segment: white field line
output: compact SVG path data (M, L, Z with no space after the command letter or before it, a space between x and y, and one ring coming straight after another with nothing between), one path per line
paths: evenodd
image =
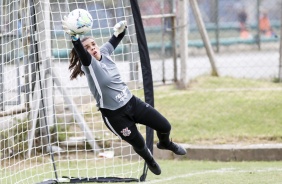
M154 183L161 183L165 181L169 181L181 178L187 178L199 175L202 175L214 173L222 174L225 173L248 173L252 172L257 173L276 172L281 172L282 170L282 168L270 168L254 170L240 170L233 168L224 168L220 169L207 171L195 172L187 174L174 176L172 177L160 179L152 181L145 182L149 184Z
M188 92L234 92L257 91L282 91L282 88L278 87L279 88L225 88L209 89L191 88L191 89L184 91L180 91L174 92L164 95L159 95L154 98L164 98L170 96L182 95L187 93ZM156 90L158 90L157 88Z

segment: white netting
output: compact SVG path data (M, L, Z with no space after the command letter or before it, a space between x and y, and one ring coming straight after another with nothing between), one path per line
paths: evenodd
M99 45L107 41L113 33L112 28L118 21L127 20L128 28L126 35L114 53L113 58L118 64L122 77L136 96L143 98L142 85L142 80L140 76L139 55L130 4L128 0L31 0L27 1L13 0L1 0L0 5L0 55L1 59L0 74L0 175L0 184L31 183L38 183L47 179L55 179L63 176L74 177L112 177L139 178L143 169L143 162L135 153L128 144L120 140L106 128L96 107L96 103L90 92L85 76L70 82L68 69L69 55L72 46L70 37L63 32L61 25L61 19L73 9L80 8L88 10L93 17L94 21L93 29L89 35L94 36ZM54 156L52 157L50 146L52 150ZM145 132L143 126L141 132Z

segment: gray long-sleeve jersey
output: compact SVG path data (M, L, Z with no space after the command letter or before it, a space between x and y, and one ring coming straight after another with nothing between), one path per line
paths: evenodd
M107 109L111 110L115 110L123 106L131 99L132 95L127 86L121 79L121 76L115 63L110 56L114 50L113 46L110 42L106 42L105 44L101 46L100 50L102 57L101 61L97 61L93 56L91 59L91 65L87 66L82 65L82 69L86 75L89 87L97 102L98 107Z

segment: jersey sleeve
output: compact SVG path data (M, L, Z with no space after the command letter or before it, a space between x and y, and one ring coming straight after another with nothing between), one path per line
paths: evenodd
M125 34L126 30L126 29L117 37L116 38L113 34L112 36L109 40L109 41L102 45L100 49L102 55L111 55L115 49L121 41L123 38Z

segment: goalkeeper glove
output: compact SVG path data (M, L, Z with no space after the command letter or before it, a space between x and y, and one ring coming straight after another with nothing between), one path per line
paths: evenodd
M79 38L79 34L77 34L69 28L69 25L67 20L67 16L64 16L64 19L62 21L62 25L64 32L70 35L73 41L77 41Z
M125 21L121 21L119 22L113 27L114 33L115 36L118 37L118 35L124 31L127 27L127 22Z

